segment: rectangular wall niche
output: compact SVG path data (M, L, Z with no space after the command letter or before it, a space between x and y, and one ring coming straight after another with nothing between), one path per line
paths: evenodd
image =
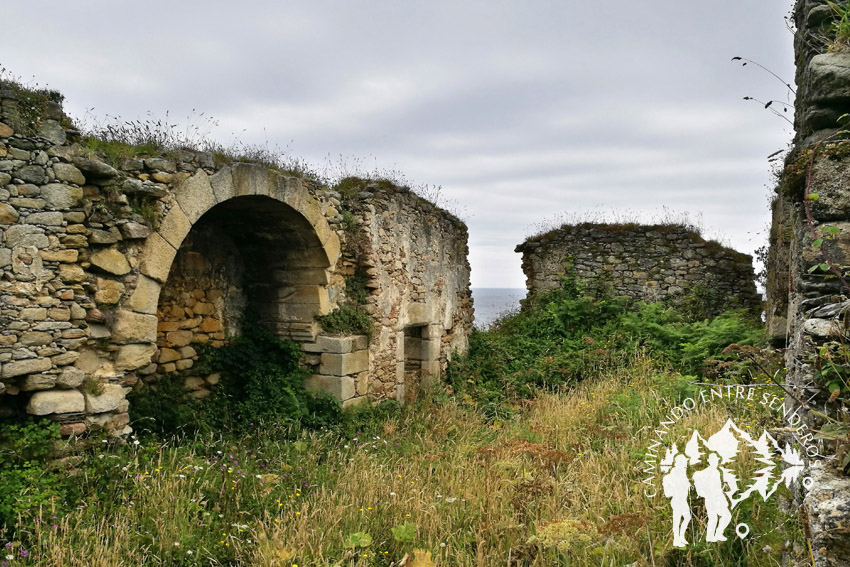
M438 361L439 351L439 341L429 339L430 335L429 325L415 325L404 329L400 346L402 347L398 360L397 399L405 401L414 401L417 397L421 388L429 385L439 377L439 365Z
M422 348L424 326L415 326L404 329L404 378L403 383L407 386L408 390L417 389L421 378L421 371L423 367Z

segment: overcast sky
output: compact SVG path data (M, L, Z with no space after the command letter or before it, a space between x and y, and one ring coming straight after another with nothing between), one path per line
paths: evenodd
M67 111L75 117L115 115L130 119L169 114L175 120L202 111L220 123L212 133L226 143L238 137L248 143L270 143L323 168L328 162L350 168L400 170L411 182L442 185L441 198L469 224L473 287L525 287L515 247L544 222L564 213L613 209L653 215L665 207L701 218L710 235L721 235L737 249L750 253L765 241L771 173L766 156L789 145L791 125L743 97L789 100L787 89L767 73L729 61L736 55L756 60L790 82L793 78L792 36L784 24L791 0L442 1L259 1L225 2L82 0L67 2L30 0L4 3L0 63L15 75L64 92Z

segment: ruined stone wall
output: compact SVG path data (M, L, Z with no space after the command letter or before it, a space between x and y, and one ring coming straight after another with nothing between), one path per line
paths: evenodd
M795 112L796 137L775 196L768 268L768 330L775 344L786 347L786 380L790 395L785 397L789 413L796 411L804 417L804 423L791 434L798 440L827 425L821 414L846 423L848 394L845 390L832 398L820 376L817 349L821 345L846 343L850 290L831 269L820 269L820 264L832 263L842 276L850 263L850 145L834 132L839 130L839 117L850 111L850 53L847 48L832 44L830 27L836 15L824 0L799 0L794 7L797 97ZM804 529L810 534L815 563L819 567L850 566L850 535L847 528L850 515L850 478L841 470L835 455L845 453L847 441L830 441L825 438L815 442L823 458L814 458L807 473L813 480L811 491L796 494ZM824 236L823 245L819 247L814 244ZM838 364L847 364L840 356Z
M421 369L419 376L427 383L440 376L453 352L465 352L473 318L472 300L468 287L470 272L466 228L460 221L410 192L380 184L372 184L350 199L350 207L362 221L361 225L368 236L364 265L370 278L370 310L377 324L371 347L373 365L371 390L385 397L395 397L400 400L415 398L419 385L416 379L409 381L405 390L405 365ZM421 219L416 225L404 221L409 218Z
M643 300L654 301L682 295L699 283L718 300L718 309L741 307L759 309L761 301L756 291L751 257L702 238L696 233L682 226L670 225L647 226L627 224L621 225L582 224L560 228L527 240L515 249L523 254L522 266L530 294L559 288L565 274L572 273L580 281L611 288L615 293Z
M258 307L247 315L282 337L300 342L314 374L307 385L334 393L345 405L390 397L405 398L405 387L416 389L421 379L436 379L454 350L464 352L472 321L465 225L403 188L384 183L343 203L343 196L314 181L260 164L235 162L206 152L175 150L155 155L127 148L116 154L103 145L86 144L62 111L58 94L30 92L9 84L0 86L0 412L42 415L61 422L64 435L101 427L115 434L129 433L128 390L155 383L163 373L182 372L190 395L201 399L214 391L219 377L194 375L197 342L220 345L238 331L248 303ZM347 298L346 276L365 270L370 278L366 308L376 324L373 336L328 336L314 317L330 313Z

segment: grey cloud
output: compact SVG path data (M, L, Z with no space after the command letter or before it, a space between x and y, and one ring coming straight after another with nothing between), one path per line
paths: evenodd
M0 41L1 62L13 71L64 91L71 113L144 117L147 111L179 119L196 109L219 120L214 136L291 148L293 153L325 168L328 156L361 156L370 169L400 169L410 180L443 185L443 197L468 213L474 285L492 287L524 285L513 247L542 221L558 212L603 207L651 212L665 206L703 214L704 223L746 252L761 244L752 238L766 223L770 171L765 156L787 145L789 126L741 97L788 100L782 83L753 67L729 62L735 54L753 58L790 80L793 75L791 37L781 20L791 5L761 0L715 0L708 2L610 0L602 3L571 0L401 2L386 0L316 0L312 2L169 2L121 3L93 0L64 3L30 0L4 6L5 29Z

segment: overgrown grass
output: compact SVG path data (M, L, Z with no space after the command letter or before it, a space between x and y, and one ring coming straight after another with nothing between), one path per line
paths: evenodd
M259 428L236 440L206 436L176 447L167 443L104 447L88 455L75 482L90 496L60 513L46 505L39 519L19 524L13 565L73 566L156 565L327 565L390 566L417 549L438 565L469 566L537 565L776 565L786 537L795 534L788 518L777 511L775 501L753 501L749 508L736 509L734 522L747 521L757 536L718 544L698 544L705 526L696 518L688 538L696 544L684 552L672 550L666 499L643 496L640 460L652 436L651 430L690 387L687 380L637 352L629 366L566 391L548 393L517 405L512 418L492 420L464 398L441 397L406 409L366 434L306 432L294 439L284 440L275 429ZM679 421L673 433L718 430L731 411L740 425L758 430L770 425L763 414L744 404L698 411ZM392 532L406 525L411 538L398 542ZM91 463L101 463L97 479L86 472ZM369 546L350 547L364 535L369 535Z
M43 87L33 82L28 82L14 75L6 68L0 65L0 89L11 91L17 102L14 113L11 108L4 109L8 112L6 119L10 121L13 129L25 135L35 135L48 112L49 103L61 104L64 98L62 94L55 90ZM71 123L65 122L62 126L71 127Z
M717 544L704 544L705 514L697 505L687 538L693 543L685 550L672 549L669 504L662 491L647 497L645 456L657 426L706 379L756 381L745 364L732 359L706 366L706 358L729 358L727 344L757 342L758 328L738 312L694 322L661 305L631 305L619 298L591 297L568 281L564 290L538 298L520 314L503 320L492 332L475 334L470 356L459 358L451 370L452 390L439 391L403 408L390 404L343 414L338 422L314 429L304 428L298 420L250 424L236 432L198 433L175 442L131 439L127 445L95 444L76 466L76 476L31 486L42 489L38 501L26 500L27 488L12 496L12 505L26 512L8 531L13 565L79 566L147 565L376 566L420 565L482 566L713 565L773 566L802 540L793 517L780 511L777 494L766 502L754 497L734 509L732 526L746 522L752 535ZM776 416L753 401L731 397L698 407L673 423L669 439L686 438L694 429L707 433L719 430L728 418L755 434L779 425ZM733 465L741 477L755 465L750 453ZM782 397L779 388L763 382L758 390ZM234 370L246 361L233 359Z

